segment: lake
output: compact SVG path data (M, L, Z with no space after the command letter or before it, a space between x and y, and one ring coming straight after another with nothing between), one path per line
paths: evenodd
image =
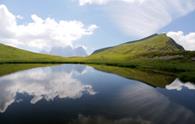
M181 82L178 78L171 75L164 74L132 69L107 66L100 66L96 65L90 66L69 64L44 67L38 67L44 65L39 65L31 67L27 67L27 65L1 65L0 75L0 123L3 124L72 124L140 124L195 124L195 84L191 82Z

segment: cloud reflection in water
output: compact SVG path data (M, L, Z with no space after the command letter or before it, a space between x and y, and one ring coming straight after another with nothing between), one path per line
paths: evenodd
M32 96L31 103L34 104L38 102L43 99L48 101L52 100L57 97L60 98L68 98L75 99L79 98L85 93L89 94L94 96L95 92L92 86L83 84L78 80L74 78L75 69L71 71L69 69L68 73L64 68L63 72L62 70L58 71L55 67L51 67L55 69L54 70L49 67L46 68L39 68L20 72L5 76L0 78L0 112L5 112L9 105L10 105L16 101L16 96L18 93L23 94L27 94L30 96Z
M184 83L179 80L180 79L175 79L175 81L174 81L170 84L166 86L166 89L170 90L174 90L181 91L184 87L190 90L195 90L195 85L190 82Z

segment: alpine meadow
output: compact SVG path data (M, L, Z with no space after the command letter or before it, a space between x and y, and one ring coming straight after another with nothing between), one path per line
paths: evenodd
M51 1L22 0L18 1L8 0L2 0L0 3L0 110L0 124L195 124L195 32L194 28L195 22L195 0L119 0L59 0Z

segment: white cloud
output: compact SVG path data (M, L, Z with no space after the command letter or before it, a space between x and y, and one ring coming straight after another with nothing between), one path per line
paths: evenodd
M131 3L138 2L136 3L141 3L145 1L146 0L79 0L79 3L81 6L89 4L93 4L102 5L112 2L116 2L121 1Z
M24 17L20 15L16 15L16 18L22 20L24 19Z
M0 24L0 28L1 26L0 31L0 38L4 38L13 36L14 34L15 33L11 30L16 28L16 18L13 14L9 12L5 5L0 5L0 19L1 17Z
M195 90L195 85L189 82L185 83L181 82L179 79L175 79L175 81L174 81L170 84L166 86L166 89L170 90L174 90L181 91L184 87L187 88L191 90Z
M128 34L138 36L145 36L150 35L159 31L159 30L167 25L175 19L184 15L190 12L194 9L195 9L195 4L191 1L188 1L182 2L182 0L172 0L170 3L170 0L147 0L140 4L135 3L131 3L127 4L128 3L122 3L115 5L112 6L111 10L113 14L110 14L122 30ZM194 6L191 6L190 3L194 5Z
M69 72L64 69L68 69L61 66L59 66L59 68L63 69L63 71L57 70L51 70L51 68L50 67L46 68L41 68L29 70L5 76L0 78L0 112L5 112L6 110L12 103L17 102L16 96L18 93L23 94L27 94L30 96L32 96L31 103L34 104L44 99L44 100L49 101L54 100L54 98L61 98L59 99L66 98L77 99L81 97L85 93L89 94L90 95L95 95L96 93L91 85L83 84L78 80L74 78L74 72L76 69ZM53 67L53 69L57 69L58 67ZM22 100L21 98L20 101Z
M129 35L140 36L144 37L145 36L150 35L157 32L161 29L166 26L174 20L187 14L195 10L195 1L193 0L141 0L106 0L106 2L101 2L97 0L91 0L83 1L85 0L80 0L80 5L91 4L97 4L101 5L102 4L106 5L104 9L111 17L113 21L117 24L120 29Z
M135 2L142 3L147 0L122 0L125 2L132 2L130 3Z
M99 4L100 5L105 4L109 1L111 0L79 0L80 5L82 6L88 4Z
M191 32L191 33L185 35L182 31L177 31L179 32L168 32L167 35L168 36L175 40L178 44L182 45L186 50L190 50L194 51L195 49L195 32Z
M1 17L0 24L0 40L7 44L21 48L22 48L35 51L48 50L48 51L53 47L64 47L71 46L72 48L72 43L82 38L83 36L92 35L97 28L97 27L98 26L94 25L85 26L82 22L74 20L69 21L65 20L61 20L57 21L56 20L52 18L47 17L49 18L44 19L34 14L31 16L32 22L22 25L17 24L17 19L22 19L22 16L16 16L9 11L5 5L0 5L0 19Z

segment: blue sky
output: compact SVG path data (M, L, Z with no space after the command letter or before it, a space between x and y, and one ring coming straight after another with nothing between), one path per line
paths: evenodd
M187 34L191 32L195 32L195 28L192 26L195 26L195 11L194 11L190 13L185 16L179 18L175 20L165 27L161 29L162 32L177 31L182 31L186 34Z
M17 17L15 20L18 27L23 24L23 28L18 28L17 30L24 30L22 33L18 34L16 32L16 36L21 35L20 37L6 37L0 35L0 39L4 41L3 43L6 43L18 47L34 51L40 51L45 48L51 49L51 47L55 47L64 46L70 45L74 47L82 46L86 48L89 53L96 49L100 48L114 45L133 40L142 38L149 35L154 34L152 33L170 32L169 35L176 40L187 49L195 49L195 41L192 45L191 40L194 40L195 11L195 0L175 0L171 2L168 0L158 0L160 1L152 0L84 0L49 0L45 1L35 0L21 0L17 1L9 0L0 0L0 4L5 6L10 13ZM58 39L54 39L56 43L55 44L50 41L45 40L54 40L46 38L45 33L43 37L36 39L29 39L29 42L25 41L31 32L28 29L32 29L33 28L26 25L33 22L31 16L34 14L44 20L48 18L54 19L58 24L62 19L66 22L75 20L82 23L85 27L81 27L84 31L79 34L73 34L68 41L65 37L60 36ZM33 33L33 37L38 37L40 34ZM36 44L41 44L41 45L36 48ZM29 32L25 34L24 31L26 31L27 29ZM64 41L67 43L63 43L63 38L67 40ZM73 38L74 35L79 35L75 38ZM96 26L92 30L92 25ZM54 28L52 34L56 32ZM59 39L59 46L57 44ZM194 46L193 48L189 47L190 46ZM1 14L0 17L4 17ZM80 30L80 28L76 28L76 29ZM190 44L188 42L190 38ZM52 44L50 45L44 45L46 44Z

